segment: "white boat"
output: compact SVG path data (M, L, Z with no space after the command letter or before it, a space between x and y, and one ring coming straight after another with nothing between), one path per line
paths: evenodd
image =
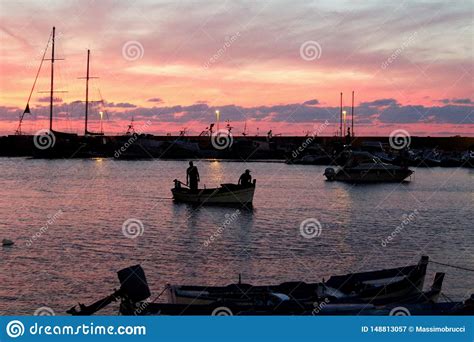
M384 163L378 158L367 152L350 152L350 153L344 166L336 170L332 168L326 168L324 174L329 181L338 181L356 183L396 182L402 182L414 172L408 168Z
M252 205L256 182L255 179L252 184L248 186L244 186L240 185L227 183L228 184L221 184L221 187L215 188L208 188L192 190L185 184L178 180L174 180L175 187L171 189L173 195L173 199L177 202L189 203L205 205L207 204L212 205Z

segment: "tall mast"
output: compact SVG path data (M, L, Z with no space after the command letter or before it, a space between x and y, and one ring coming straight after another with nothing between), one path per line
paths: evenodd
M352 91L352 105L351 118L352 116L351 121L351 127L352 137L354 137L354 91Z
M343 133L342 129L343 131L342 124L343 119L342 116L342 104L343 94L341 91L340 96L340 129L339 127L340 135L341 139L343 137Z
M85 109L85 133L83 134L87 135L88 131L87 129L88 127L88 105L89 85L89 69L90 55L90 51L88 48L87 53L87 64L86 83L86 90Z
M55 27L53 27L52 36L52 47L51 68L51 74L50 101L50 119L49 128L51 132L52 130L53 110L53 106L54 86L54 71L55 51Z

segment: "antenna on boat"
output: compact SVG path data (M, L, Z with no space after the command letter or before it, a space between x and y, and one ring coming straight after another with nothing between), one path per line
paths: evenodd
M352 137L354 137L354 91L352 91L352 102L351 119L351 125Z
M220 127L220 110L215 110L216 117L217 127L217 131L219 131Z
M86 77L81 77L78 79L84 79L86 80L86 84L85 105L85 129L84 133L85 135L89 134L88 129L88 117L89 97L89 80L92 78L98 78L96 77L91 77L89 73L90 67L90 51L88 48L87 53L87 66Z
M134 123L134 118L132 115L132 118L127 130L126 135L130 135L135 134Z
M340 134L341 139L343 136L342 119L343 121L342 117L343 115L342 110L343 112L342 108L343 94L341 91L340 96L340 126L339 128Z
M230 134L233 127L230 125L230 120L226 120L226 129L227 129Z

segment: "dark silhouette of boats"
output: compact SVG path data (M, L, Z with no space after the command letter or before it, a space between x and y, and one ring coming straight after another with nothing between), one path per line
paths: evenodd
M387 149L384 146L380 141L362 141L360 148L360 150L364 152L368 152L378 158L383 162L387 164L393 164L395 160L395 157L389 153L387 153Z
M406 298L419 296L423 288L429 258L424 256L420 260L418 264L397 268L335 276L330 277L327 281L320 283L288 282L277 285L257 286L241 283L218 287L212 286L191 286L181 285L177 286L169 285L168 290L169 302L176 304L210 304L217 301L246 302L265 293L276 293L286 296L291 300L309 304L327 299L333 303L338 302L369 302L388 303ZM436 285L440 288L445 275L437 277Z
M115 142L116 148L113 156L115 159L132 160L155 159L174 159L197 158L201 157L201 152L198 143L192 141L185 136L185 130L181 131L180 135L172 139L161 140L153 135L134 131L133 117L126 134L116 137Z
M464 167L474 168L474 146L472 146L469 150L462 155L461 159Z
M354 152L348 151L345 159L346 161L344 165L339 169L327 168L324 173L328 181L339 181L353 183L366 183L389 182L402 182L414 172L406 167L383 163L380 159L367 152Z
M118 290L90 305L79 304L66 311L72 315L91 315L99 311L114 301L120 300L120 314L127 315L315 315L386 315L401 314L393 311L402 309L406 315L472 315L474 311L474 296L464 301L437 303L445 274L437 273L431 289L423 293L419 285L413 285L409 289L399 283L400 279L392 279L399 277L410 277L412 273L417 274L418 283L423 283L428 257L422 257L420 264L401 268L351 274L343 276L331 277L333 283L340 285L342 281L347 282L353 287L357 284L352 293L342 297L327 294L320 296L311 288L297 289L305 283L297 282L285 283L274 286L261 286L246 288L244 284L238 284L233 288L224 287L221 289L210 287L222 294L209 303L197 300L191 303L159 303L155 301L166 291L161 292L153 302L147 301L151 294L144 271L139 264L118 271L118 276L121 286ZM301 292L307 291L305 298L313 297L314 301L300 300L283 293L275 292L286 289ZM204 292L210 292L208 287L195 288L194 296L198 298ZM368 286L381 291L365 297L362 295ZM248 298L242 299L237 298L236 290L243 294L248 293ZM411 271L403 276L393 272L406 272ZM359 283L365 279L366 284ZM394 290L397 283L398 290Z
M50 39L51 39L50 78L50 88L49 95L50 99L49 108L49 129L44 131L43 133L37 133L34 138L36 149L33 150L33 157L40 158L72 158L80 149L79 139L77 134L57 131L53 129L54 94L60 92L54 89L54 66L56 61L61 60L55 57L55 27L53 27ZM29 104L28 102L25 110L29 110ZM40 70L44 59L44 55L40 65ZM49 47L49 40L47 45ZM36 84L36 79L34 84ZM34 90L34 85L32 90Z
M435 149L420 150L416 149L412 149L408 151L408 155L407 162L408 160L408 165L412 166L421 167L436 167L442 165L441 154Z
M110 153L109 140L105 138L103 132L92 132L88 130L89 104L89 80L96 77L89 76L90 64L90 50L87 50L87 71L86 76L81 79L86 79L85 108L85 120L84 137L79 137L76 133L61 132L53 129L54 113L54 95L60 91L54 89L54 80L55 62L62 59L56 58L55 53L55 35L56 30L54 26L45 51L23 115L21 115L19 125L16 134L23 139L21 128L22 122L25 114L30 113L29 102L36 85L36 81L38 77L44 61L48 59L44 58L47 50L51 45L51 58L49 59L51 66L49 98L49 129L45 129L34 136L24 136L28 140L32 140L33 146L31 155L35 158L79 158L102 157L106 156Z
M258 303L251 306L244 306L230 302L218 302L210 305L186 304L146 303L131 305L123 300L120 306L120 314L125 315L198 316L206 316L213 315L228 316L232 315L239 316L307 316L311 315L324 316L391 316L395 315L426 316L440 316L463 315L469 316L474 314L474 295L464 301L454 302L397 303L384 305L376 305L371 303L357 304L348 303L334 304L319 304L321 308L315 308L314 305L301 305L300 303L292 301L282 301L273 303L263 304Z
M330 165L334 163L334 161L331 154L324 149L321 145L317 144L312 144L304 148L303 154L300 155L295 152L297 151L292 152L296 155L293 155L285 161L288 164L311 165Z
M256 180L253 180L253 183L247 186L238 185L236 184L226 183L217 188L208 188L192 190L184 183L176 179L174 181L175 186L171 190L175 202L179 202L186 203L204 205L217 205L248 206L252 206L254 194L256 186Z
M153 139L153 136L139 132L136 132L134 126L134 120L132 116L132 119L125 134L117 137L115 142L116 148L114 155L114 159L129 160L136 160L160 158L163 154L164 142Z
M198 158L215 158L245 160L277 159L282 160L290 159L288 163L322 165L341 165L339 156L346 146L352 146L372 153L384 162L402 165L425 166L474 167L474 158L472 154L472 137L451 137L447 138L419 137L412 137L412 145L418 149L410 150L405 158L393 158L398 152L386 148L388 137L376 137L377 141L370 137L354 137L354 92L352 98L352 127L348 127L346 139L342 136L345 129L345 120L341 97L339 136L327 137L315 135L311 137L290 136L284 137L269 130L266 136L248 136L245 126L242 136L233 136L233 143L222 149L212 146L213 123L199 136L186 136L186 128L177 136L155 136L141 132L131 135L106 136L103 132L93 132L89 130L89 80L95 78L89 75L90 59L90 50L87 54L87 75L81 78L86 79L84 135L57 131L53 128L54 110L54 96L62 91L54 89L55 62L62 60L55 56L55 30L54 26L46 47L24 111L19 118L19 124L15 134L0 138L0 156L32 156L38 158L79 158L112 157L119 159L143 159L160 158L165 159ZM22 124L26 114L31 114L29 103L44 61L50 61L51 69L49 97L49 129L38 135L23 135ZM300 148L304 143L306 147L301 154L289 158L289 154ZM47 148L38 148L34 142L38 141L51 142ZM436 148L445 149L453 154L444 156L437 152ZM469 152L463 156L460 152L469 147ZM228 122L226 127L230 135L232 128ZM44 57L51 51L51 58ZM312 144L306 146L309 137ZM321 146L322 151L317 150L316 146ZM130 137L134 138L130 145ZM122 150L123 145L129 146Z

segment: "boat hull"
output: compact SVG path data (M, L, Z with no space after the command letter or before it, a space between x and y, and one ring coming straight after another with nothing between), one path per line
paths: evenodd
M233 315L256 316L304 315L341 316L393 316L424 315L422 316L445 315L474 315L474 306L471 299L462 302L425 303L417 304L393 304L381 306L376 306L372 304L331 304L333 303L320 304L317 308L313 305L303 305L294 301L286 302L282 302L277 305L262 305L244 306L226 302L216 303L210 305L188 304L151 303L145 302L133 304L132 303L122 302L120 308L120 314L125 315L155 315L186 316L203 315L207 316L214 315L229 316Z
M255 190L255 186L243 187L231 184L228 185L224 184L221 188L199 189L196 192L186 188L175 188L171 189L173 196L175 202L187 203L205 205L252 205Z
M277 285L254 286L249 284L232 284L225 286L204 286L172 285L168 286L169 303L180 304L194 304L209 305L216 302L226 301L234 303L245 303L258 301L272 293L277 293L285 295L290 299L302 303L309 303L319 302L329 297L332 303L341 302L363 303L367 302L384 304L402 300L409 297L415 297L422 292L429 258L423 256L418 264L397 268L376 271L356 273L331 277L324 283L287 282Z
M406 169L400 169L382 170L378 169L370 170L346 169L341 169L333 175L329 176L325 174L330 181L336 181L352 183L377 183L398 182L402 182L404 181L413 174L413 171Z

